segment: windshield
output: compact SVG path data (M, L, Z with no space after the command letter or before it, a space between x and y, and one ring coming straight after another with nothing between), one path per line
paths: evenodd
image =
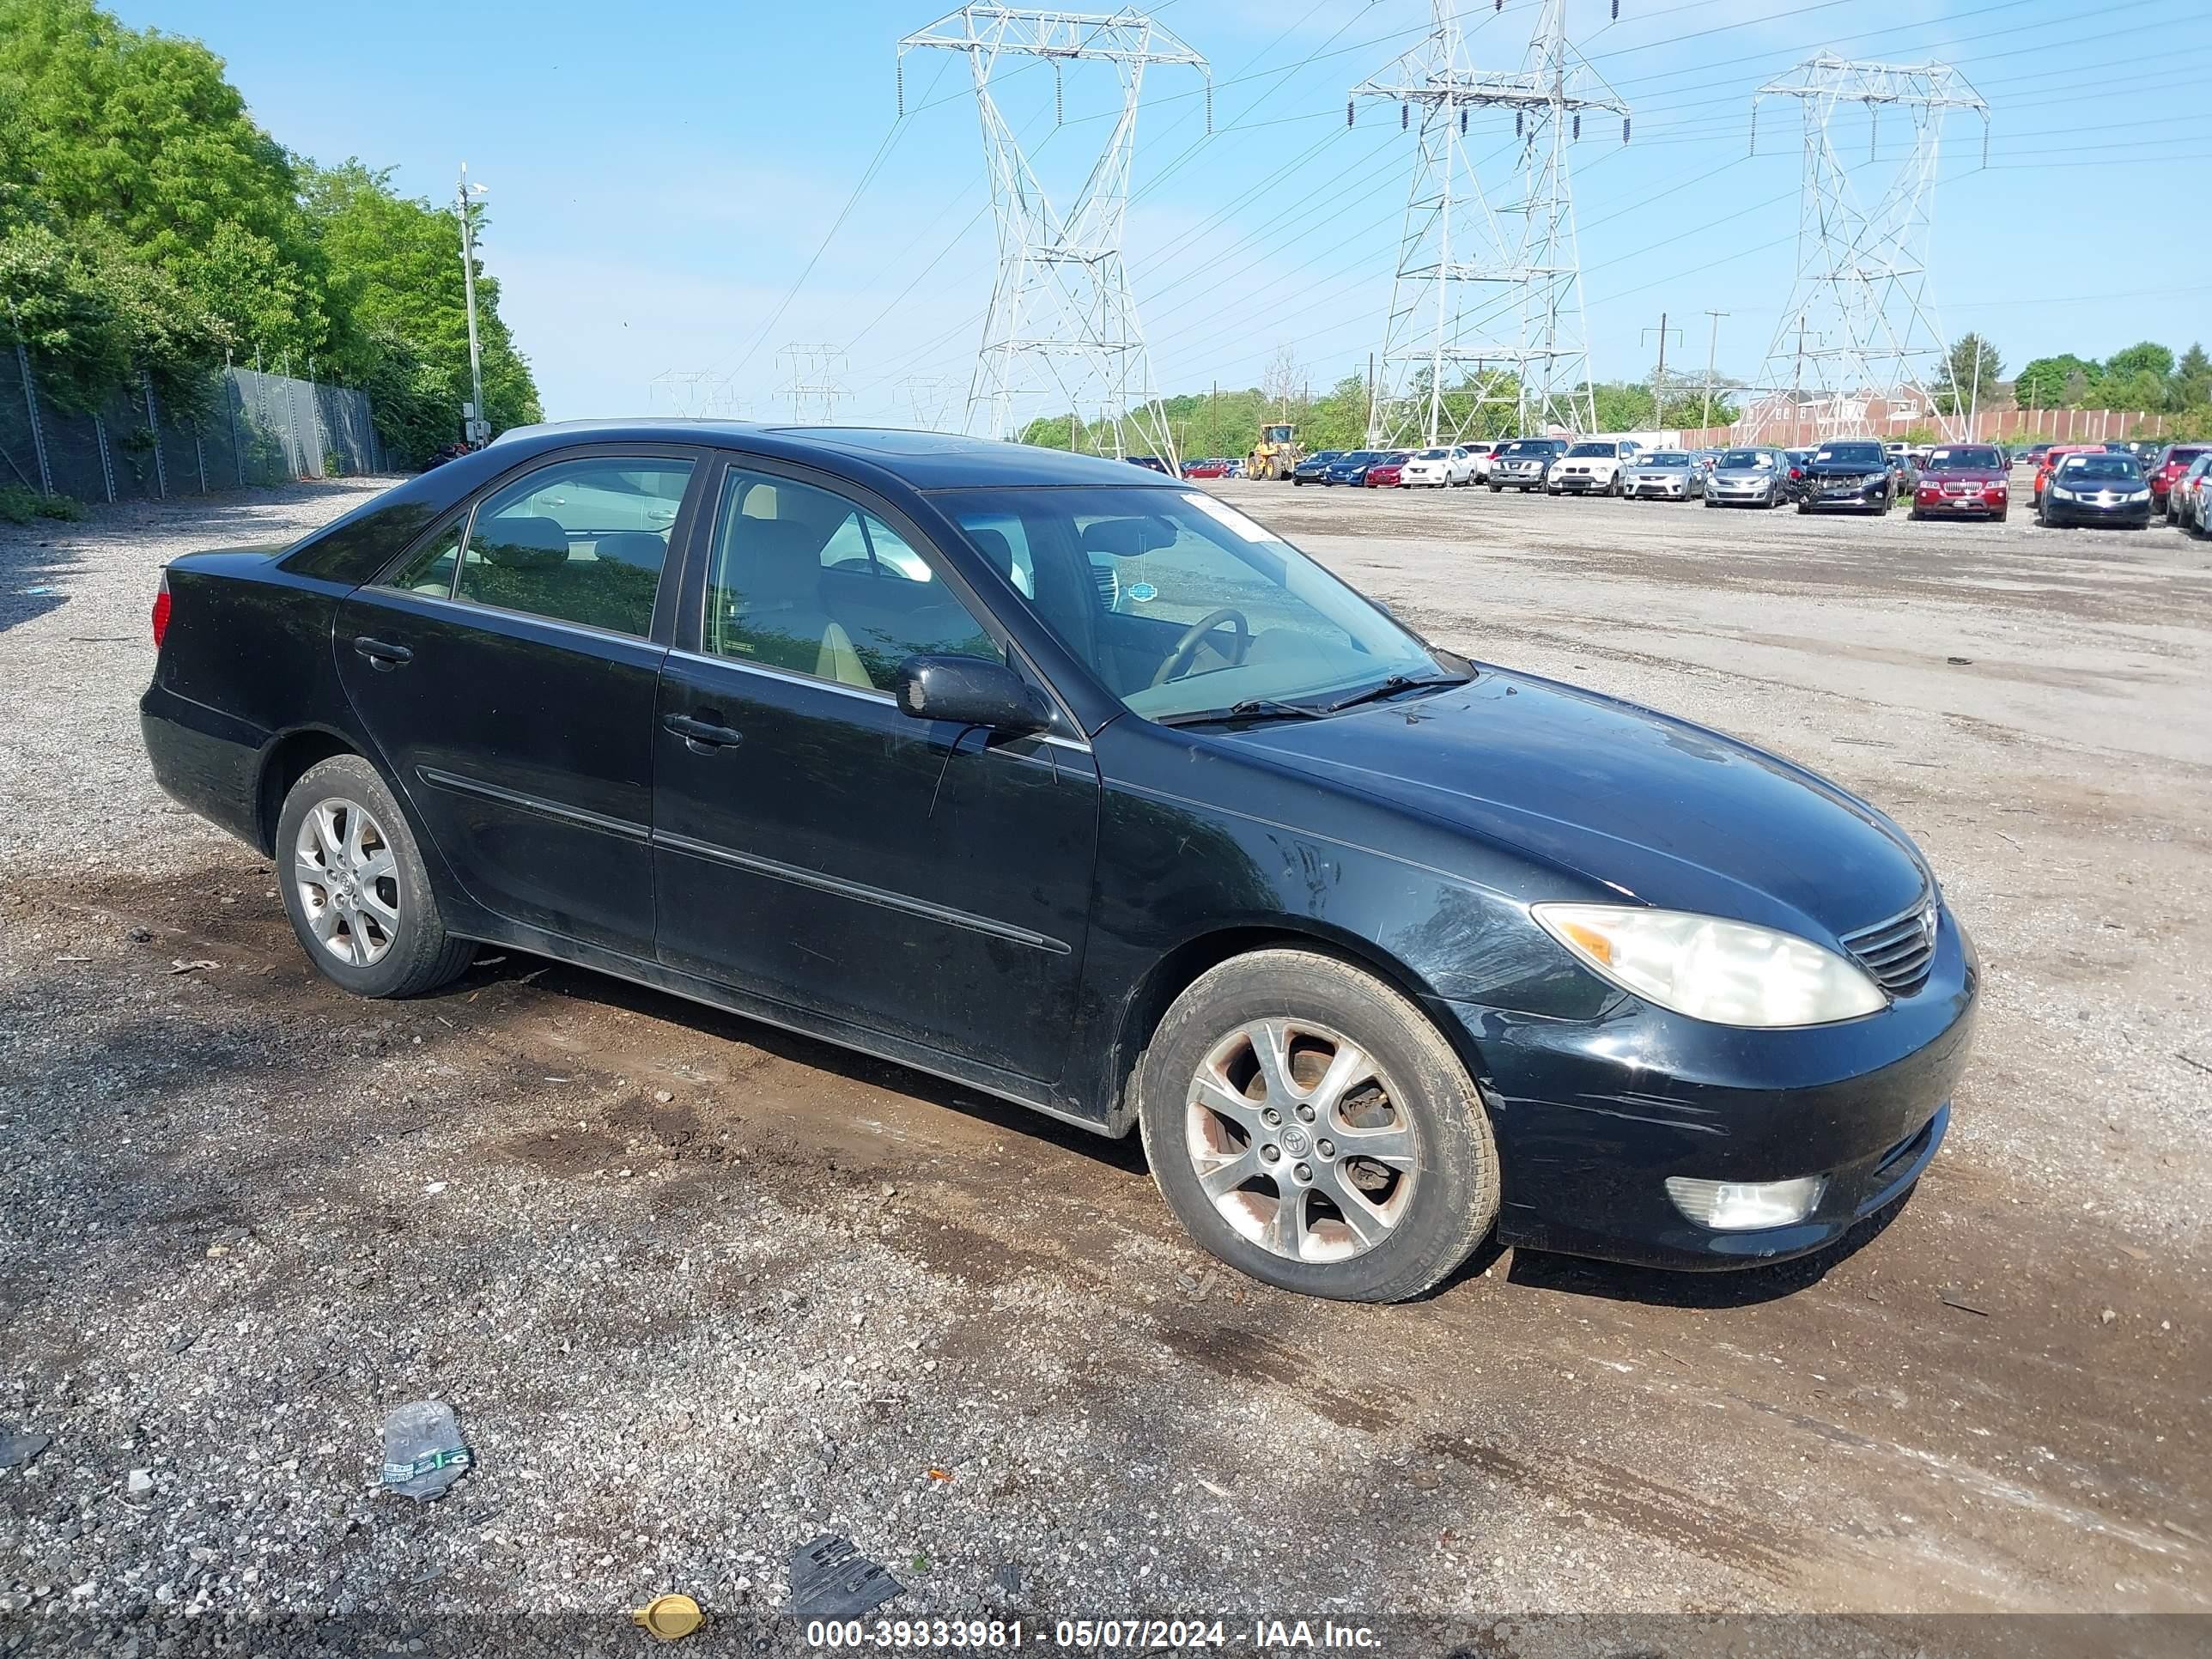
M1734 450L1724 453L1715 464L1717 470L1772 468L1775 459L1770 452L1757 450Z
M2133 458L2113 453L2070 455L2063 459L2059 470L2060 476L2070 482L2083 479L2112 480L2136 480L2142 475Z
M1553 453L1554 446L1550 441L1524 440L1510 443L1497 453L1508 457L1535 457L1547 456Z
M1954 469L1971 470L2001 470L2003 465L1995 447L1968 446L1936 448L1929 455L1928 465L1930 470Z
M1419 459L1427 460L1449 459L1452 452L1441 448L1430 448L1419 452Z
M1571 457L1613 457L1616 455L1616 447L1613 443L1594 442L1587 442L1576 445L1566 453Z
M1869 443L1838 444L1821 447L1813 457L1814 464L1869 466L1885 465L1886 459L1881 445Z
M1364 451L1350 453L1340 459L1346 464L1363 463L1370 463L1379 460L1382 458L1381 452Z
M1425 648L1380 609L1260 525L1207 495L1172 489L1073 487L945 492L935 498L990 557L1006 556L1038 618L1133 712L1154 720L1228 708L1249 700L1323 702L1398 676L1426 679L1444 672Z
M1678 468L1688 466L1692 459L1686 453L1674 452L1656 452L1643 457L1638 465L1645 468Z

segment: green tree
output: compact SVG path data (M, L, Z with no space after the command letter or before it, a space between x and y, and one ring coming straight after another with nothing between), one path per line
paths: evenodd
M1977 399L1987 404L2002 375L2002 361L1993 345L1978 333L1969 332L1955 342L1947 355L1945 375L1935 392L1938 409L1947 413L1958 413L1974 404Z
M2014 400L2021 408L2051 408L2071 406L2068 401L2070 388L2078 387L2080 395L2086 395L2103 374L2100 365L2071 354L2033 359L2022 368L2014 381Z
M2212 403L2212 363L2201 344L2193 343L2181 356L2172 377L2169 398L2170 405L2178 410Z
M2175 366L2174 356L2170 349L2146 340L2115 354L2104 365L2108 376L2124 378L2146 372L2162 379L2172 373Z

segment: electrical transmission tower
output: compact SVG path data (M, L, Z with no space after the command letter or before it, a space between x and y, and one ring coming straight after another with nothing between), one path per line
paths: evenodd
M790 343L780 349L777 358L787 366L787 377L781 389L789 401L793 422L834 424L837 400L848 394L839 378L847 369L844 350L828 344Z
M1352 90L1347 122L1363 97L1396 102L1402 129L1419 116L1419 147L1378 367L1368 441L1370 446L1449 443L1509 408L1520 434L1595 427L1567 155L1588 113L1618 114L1628 139L1628 108L1565 39L1565 0L1545 0L1520 70L1485 72L1474 67L1454 0L1431 0L1433 27L1421 44ZM1511 110L1518 149L1513 179L1498 200L1486 193L1468 151L1470 112Z
M916 428L932 431L943 431L959 394L959 384L945 376L908 376L900 380L896 387L910 410Z
M1823 53L1759 89L1753 100L1753 150L1759 106L1770 96L1796 99L1802 120L1803 167L1796 283L1767 352L1752 433L1812 417L1818 438L1871 434L1873 402L1936 409L1947 434L1957 439L1966 396L1951 380L1929 289L1927 252L1942 125L1948 112L1964 109L1982 118L1986 161L1989 106L1958 72L1947 64L1899 65L1854 62ZM1849 177L1850 163L1838 146L1840 116L1862 108L1869 118L1868 151L1861 178L1875 165L1883 114L1904 124L1911 143L1905 156L1878 182L1881 191L1869 210ZM1931 356L1937 360L1952 415L1944 416L1921 367Z
M648 409L658 414L665 404L668 412L683 418L708 418L735 412L728 405L728 380L710 370L671 369L654 377L648 384Z
M966 429L994 438L1008 437L1017 399L1050 392L1109 430L1117 456L1134 447L1176 463L1173 440L1159 406L1122 250L1138 113L1144 73L1152 65L1191 66L1205 76L1210 131L1212 82L1206 59L1140 12L1127 9L1106 16L970 3L899 41L900 103L903 113L902 61L908 51L933 47L967 55L981 119L998 231L998 272L967 401ZM1042 59L1054 67L1055 112L1062 110L1062 75L1069 64L1098 61L1112 65L1121 89L1121 112L1079 191L1064 213L1054 208L994 96L991 80L1002 58Z

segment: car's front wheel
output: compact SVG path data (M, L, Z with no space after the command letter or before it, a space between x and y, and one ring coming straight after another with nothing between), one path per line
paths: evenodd
M358 756L342 754L307 769L288 793L279 816L276 851L284 906L301 942L317 967L349 993L383 999L416 994L448 981L466 968L476 946L447 933L419 848L396 799L374 767Z
M1170 1007L1143 1055L1139 1077L1139 1118L1151 1170L1167 1204L1201 1246L1251 1277L1295 1292L1348 1300L1396 1302L1429 1291L1466 1260L1492 1225L1500 1203L1498 1154L1479 1091L1458 1058L1417 1006L1369 973L1332 957L1299 949L1268 949L1231 959L1198 978Z

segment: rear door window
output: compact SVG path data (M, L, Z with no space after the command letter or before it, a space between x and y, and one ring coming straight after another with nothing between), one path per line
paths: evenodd
M483 500L474 513L459 567L456 597L466 601L633 635L648 635L670 535L694 467L689 459L594 456L540 468Z

